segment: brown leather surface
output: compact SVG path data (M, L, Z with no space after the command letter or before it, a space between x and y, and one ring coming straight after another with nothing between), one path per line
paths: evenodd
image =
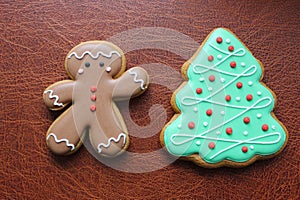
M84 3L80 1L74 3L33 1L29 2L14 1L0 1L0 67L1 71L0 80L0 199L146 199L164 199L168 198L199 199L300 199L300 182L299 119L300 111L299 98L300 94L299 81L300 68L299 64L299 37L300 33L299 16L300 4L298 0L290 1L185 1L124 1L118 2L104 1ZM190 162L179 160L157 171L139 174L122 172L106 166L94 158L84 147L72 156L64 158L52 155L46 147L45 135L49 126L60 113L49 111L44 104L42 97L43 90L50 84L68 77L64 69L64 59L69 50L82 41L95 40L105 40L123 31L142 27L166 27L182 33L201 43L214 27L226 27L233 31L265 66L264 82L276 93L278 101L274 111L279 120L283 121L289 132L289 141L284 151L273 159L259 161L246 168L238 169L223 168L217 169L205 169L197 166ZM130 102L130 114L135 123L141 126L147 126L151 121L148 112L152 105L159 104L167 110L167 121L174 114L169 103L173 91L158 84L151 84L147 92ZM179 72L185 59L173 53L155 49L149 50L145 49L127 53L127 68L154 62L167 65ZM159 129L156 134L147 138L131 137L130 152L150 152L160 148L159 137ZM169 77L169 86L175 89L183 80L179 76ZM164 78L163 73L150 69L150 79ZM197 48L191 49L183 49L191 56ZM123 162L143 162L143 160L130 161L125 158ZM129 131L135 128L129 124Z

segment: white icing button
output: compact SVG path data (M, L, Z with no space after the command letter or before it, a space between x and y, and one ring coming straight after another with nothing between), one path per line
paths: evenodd
M212 87L208 87L208 90L211 91L213 90Z
M177 127L180 129L182 126L180 123Z
M248 135L248 131L244 131L243 133L244 135Z
M198 145L198 146L202 143L199 141L200 140L196 141L196 145Z
M218 135L222 133L219 131L216 132L217 136Z
M111 67L106 67L106 72L110 72L111 71Z
M229 38L227 40L226 38L226 43L229 44L231 42Z
M221 113L220 111L221 115L225 115L225 111L221 111Z
M274 131L276 127L277 126L273 125L271 127Z
M81 67L78 71L78 74L83 74L84 71Z
M253 151L254 147L253 145L252 145L250 145L250 149L252 149Z
M226 79L222 78L219 80L223 83L226 81L224 80Z
M241 62L240 66L241 65L243 68L246 64L243 62Z
M200 78L199 81L203 82L204 80L204 78Z
M259 90L257 93L258 97L259 96L262 94Z
M261 118L262 116L263 115L259 113L255 116L257 116L257 118Z
M204 127L208 126L208 122L203 122L203 126L206 126Z
M220 55L217 55L217 57L219 60L222 59L222 55L218 54Z
M251 82L250 80L248 83L249 86L252 86L253 84L252 80Z
M236 101L240 101L242 99L240 97L236 97Z
M198 112L198 108L196 106L193 110L194 112Z

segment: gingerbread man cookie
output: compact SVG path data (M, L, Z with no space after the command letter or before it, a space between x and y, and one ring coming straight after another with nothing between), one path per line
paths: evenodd
M55 83L47 88L44 92L43 97L46 105L52 110L60 110L72 102L72 105L57 119L53 123L48 130L46 137L46 141L48 146L53 153L60 155L68 155L74 153L81 146L84 135L89 134L90 141L95 150L102 156L111 157L118 155L128 148L129 140L127 129L122 117L114 101L124 100L141 95L147 89L149 82L149 78L147 72L138 66L125 71L126 64L125 57L121 49L111 43L103 41L91 41L82 43L71 50L68 54L65 60L65 64L66 70L72 80L66 80Z

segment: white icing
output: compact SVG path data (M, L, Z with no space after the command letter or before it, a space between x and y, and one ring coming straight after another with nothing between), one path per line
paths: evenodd
M196 107L194 107L193 111L196 112L198 112L198 108Z
M222 55L218 54L220 55L217 55L217 57L219 60L222 59Z
M241 66L244 67L245 67L246 64L243 62L241 62Z
M84 71L81 67L78 71L78 74L83 74Z
M212 87L208 87L208 90L211 91L214 89Z
M103 143L101 143L97 146L98 152L99 153L103 152L102 151L101 146L102 148L102 146L106 148L110 146L111 145L111 141L113 141L117 143L118 142L119 142L122 137L124 138L123 142L123 146L125 144L126 140L126 134L124 133L120 133L117 138L112 137L108 139L108 140L107 144Z
M203 126L206 126L204 127L208 126L208 122L203 122Z
M113 54L115 54L119 56L120 57L121 57L120 53L116 51L112 51L108 54L104 53L105 52L99 51L95 54L97 55L93 55L90 51L87 51L83 52L81 56L78 56L76 52L72 52L68 57L69 59L73 56L74 56L78 59L80 59L78 60L82 59L87 53L91 58L96 59L101 55L108 58L111 58Z
M221 78L220 80L222 84L223 83L225 82L225 78Z
M137 79L138 75L134 70L130 69L129 72L129 74L134 76L134 82L139 83L140 81L141 85L140 87L143 91L145 89L144 86L144 80L140 79Z
M57 106L61 106L60 107L64 106L63 103L58 103L59 97L58 95L53 95L53 90L48 90L44 91L44 94L50 93L49 96L50 100L51 99L55 98L55 100L53 104Z
M253 84L252 80L251 82L250 80L248 83L249 86L252 86Z
M230 38L226 39L226 43L228 44L232 41L229 39Z
M262 117L262 114L259 113L255 116L259 119Z
M242 99L240 97L236 97L236 101L240 101Z
M182 126L180 123L177 127L180 129Z
M216 131L216 134L219 135L222 133L220 131Z
M248 135L248 131L244 131L243 133L245 136Z
M277 128L275 127L277 126L273 125L270 127L274 130Z
M250 149L252 149L253 151L254 147L253 145L252 145L250 145Z
M201 145L201 143L199 139L197 142L196 140L196 145L199 145L197 146Z
M209 158L212 159L224 152L229 150L241 144L274 144L280 141L281 137L280 133L278 132L274 132L272 133L267 134L263 135L260 135L256 137L244 140L240 140L223 138L206 136L202 136L205 134L192 135L188 134L175 134L171 136L170 141L175 145L181 145L189 142L192 141L197 138L200 139L204 139L208 140L219 141L235 143L235 144L229 146L217 152ZM271 137L273 136L278 136L278 138L276 140L272 141L258 141L263 138ZM176 137L179 138L179 137L183 138L187 138L188 139L178 142L174 141L175 136Z
M199 81L203 82L205 80L202 76L199 80Z
M225 115L225 111L221 111L220 113L221 115Z
M259 91L257 93L258 97L259 96L263 93Z
M50 140L48 139L52 136L54 139L56 143L65 142L67 147L71 147L71 151L73 151L75 149L75 145L70 143L68 139L62 138L64 139L58 139L56 135L54 133L50 133L46 138L46 140Z
M111 71L111 67L106 67L105 71L106 69L106 72L110 72Z

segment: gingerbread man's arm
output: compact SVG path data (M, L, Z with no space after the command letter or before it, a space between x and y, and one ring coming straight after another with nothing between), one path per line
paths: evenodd
M142 68L138 67L134 67L125 72L122 76L114 80L115 81L115 85L112 94L113 99L117 101L120 100L124 100L129 99L129 98L138 96L144 92L147 88L149 83L149 77L147 72Z
M64 108L67 105L72 102L72 95L75 82L71 80L63 80L65 81L60 81L53 84L46 89L43 94L43 98L46 105L51 110L60 110Z

